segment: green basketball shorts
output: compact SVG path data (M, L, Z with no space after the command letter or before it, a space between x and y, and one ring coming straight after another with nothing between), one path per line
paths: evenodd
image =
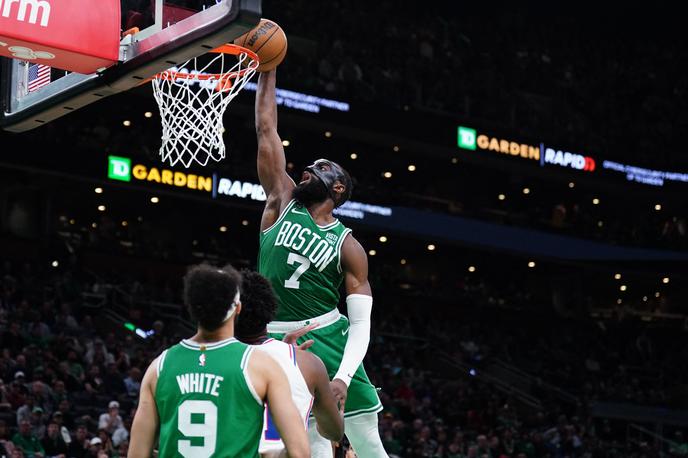
M348 319L343 315L338 320L328 326L314 330L304 335L298 340L299 344L310 339L314 340L314 345L307 350L318 356L326 366L330 379L332 379L338 370L348 337L349 325ZM383 408L376 389L371 383L362 364L358 368L349 386L345 409L345 418L351 418L363 414L380 412ZM285 334L270 333L270 337L281 340Z

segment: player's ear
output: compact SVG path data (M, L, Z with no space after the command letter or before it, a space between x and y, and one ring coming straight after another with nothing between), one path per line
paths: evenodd
M240 314L242 309L242 305L241 301L238 301L235 306L235 310L234 315L238 315Z

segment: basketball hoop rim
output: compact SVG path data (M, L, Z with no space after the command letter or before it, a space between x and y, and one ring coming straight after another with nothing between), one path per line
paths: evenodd
M251 50L238 45L227 43L209 51L209 53L237 55L246 54L251 60L247 67L240 70L224 73L195 74L175 71L169 69L155 75L153 78L165 80L188 79L202 80L204 81L212 79L220 80L224 80L236 78L244 76L249 70L256 70L259 65L259 58L257 54Z

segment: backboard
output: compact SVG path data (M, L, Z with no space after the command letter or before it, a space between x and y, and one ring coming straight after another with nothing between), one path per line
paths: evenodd
M108 96L134 88L158 73L233 40L258 24L261 14L261 0L121 0L121 31L128 34L122 37L119 44L119 57L115 64L88 74L69 72L17 59L1 58L0 67L0 127L9 131L20 132L32 129Z

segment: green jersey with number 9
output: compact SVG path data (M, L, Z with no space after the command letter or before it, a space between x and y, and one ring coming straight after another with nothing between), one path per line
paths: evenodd
M279 305L275 321L298 321L305 320L325 314L336 308L340 298L339 289L344 276L341 265L341 249L346 236L352 231L337 220L326 226L318 226L306 208L293 199L281 213L277 221L260 234L259 272L270 281L279 299Z
M258 448L263 426L264 406L249 383L246 366L253 348L232 338L212 344L200 345L187 339L164 351L157 364L158 379L155 391L155 400L160 420L159 457L204 458L259 457Z

